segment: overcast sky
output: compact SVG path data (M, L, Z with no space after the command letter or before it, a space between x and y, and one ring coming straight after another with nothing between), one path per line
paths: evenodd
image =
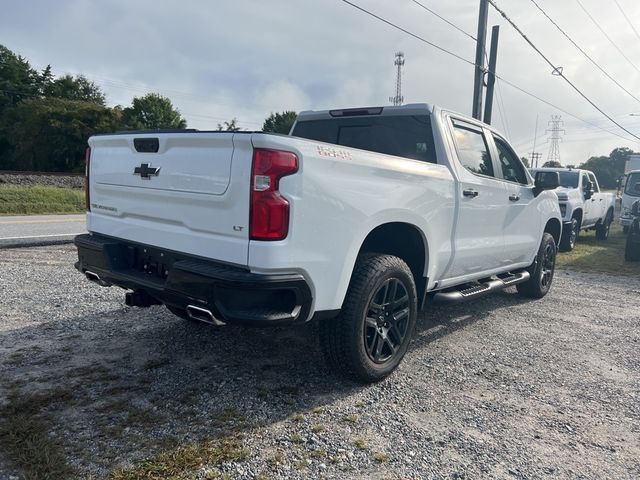
M323 109L386 104L395 92L394 52L404 51L406 62L403 73L403 101L433 103L467 114L471 114L473 67L376 20L339 0L100 0L4 0L0 22L0 43L27 58L36 69L51 64L55 74L82 73L102 87L110 105L129 105L133 97L156 91L170 97L192 127L206 129L235 116L244 129L259 129L268 113L286 110ZM538 120L537 149L546 161L549 145L546 131L551 115L561 114L566 132L560 150L563 164L580 163L592 155L604 155L620 145L640 150L640 141L626 140L575 119L502 83L498 87L500 108L494 103L494 124L506 134L521 156L532 151L537 116ZM628 62L593 24L575 0L537 0L538 4L619 83L640 99L640 40L613 0L579 0L624 53ZM640 115L639 103L603 75L576 50L528 0L498 0L498 4L533 41L597 105L640 137ZM612 124L567 85L490 6L489 25L501 25L497 72L505 79L568 112L629 139L629 135ZM351 0L362 7L473 62L476 43L410 0ZM479 0L419 0L427 6L472 35L476 35ZM640 31L640 0L616 0L633 25Z

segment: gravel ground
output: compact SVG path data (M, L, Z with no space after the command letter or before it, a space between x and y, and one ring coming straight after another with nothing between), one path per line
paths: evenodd
M84 188L84 176L68 176L46 175L9 175L0 173L0 185L11 185L32 187L33 186L39 186L63 188L82 189Z
M351 384L326 372L317 345L314 326L285 329L258 330L229 327L219 329L178 319L161 307L138 309L124 307L122 289L95 287L74 270L75 250L71 247L42 247L0 251L0 411L6 412L0 422L9 423L8 408L27 405L49 442L60 448L75 477L105 478L115 469L132 467L163 452L177 452L176 447L233 438L241 452L237 460L214 459L196 463L185 472L185 478L545 478L640 478L640 280L558 271L552 291L543 301L527 301L510 290L461 306L432 308L420 319L415 342L397 373L373 387ZM18 453L0 448L0 478L20 477Z

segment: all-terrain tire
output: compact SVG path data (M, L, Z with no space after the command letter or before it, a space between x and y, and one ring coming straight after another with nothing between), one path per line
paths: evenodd
M340 314L335 318L321 322L319 327L320 343L328 366L333 370L353 380L368 383L384 379L399 365L407 350L415 328L417 313L417 295L413 274L405 262L396 256L381 254L365 254L358 257Z
M640 223L634 220L634 224L631 225L630 230L627 236L625 248L625 261L640 261Z
M610 230L610 226L613 220L613 215L610 210L606 215L604 220L596 226L596 239L602 241L607 240L609 235Z
M571 221L570 227L563 228L562 235L559 246L559 250L562 252L568 252L573 250L577 241L579 234L580 226L576 218L572 218Z
M556 249L555 241L551 234L544 233L542 239L536 258L532 265L527 269L531 276L528 281L517 285L517 290L519 294L530 298L542 298L548 293L553 279L555 267Z

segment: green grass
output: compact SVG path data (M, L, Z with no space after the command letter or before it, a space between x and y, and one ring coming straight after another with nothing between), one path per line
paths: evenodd
M131 468L127 468L113 472L109 476L109 480L157 480L182 478L199 469L204 465L216 466L226 462L237 462L246 460L250 455L242 446L241 438L235 437L225 437L215 441L207 441L178 448L164 452Z
M615 275L625 275L640 276L640 262L628 262L624 260L624 253L626 237L622 232L622 228L617 221L611 226L609 238L604 241L596 240L594 231L586 232L580 232L576 246L572 252L558 253L556 267L565 268L594 273L605 273Z
M2 186L0 189L0 215L17 215L50 214L85 213L85 201L84 192L80 190L48 187L30 187Z

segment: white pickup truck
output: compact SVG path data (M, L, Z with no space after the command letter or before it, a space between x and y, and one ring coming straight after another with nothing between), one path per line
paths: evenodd
M587 170L563 168L542 168L531 170L534 175L538 172L559 172L560 185L556 191L564 224L562 237L559 247L561 251L570 251L574 249L581 230L595 229L597 240L606 240L609 234L610 226L614 219L615 199L615 194L602 192L600 190L598 182L593 172Z
M249 132L228 133L189 131L126 133L91 137L87 157L87 226L90 233L76 237L79 260L75 267L100 286L116 285L128 289L126 304L143 307L161 303L181 317L221 324L277 325L318 320L321 344L330 366L362 381L379 381L396 368L407 350L419 310L429 301L450 302L474 298L515 284L524 296L539 298L548 293L553 277L557 242L561 236L561 218L556 195L548 190L558 187L558 174L542 172L534 181L503 137L490 127L475 120L425 104L311 112L301 113L289 136Z

